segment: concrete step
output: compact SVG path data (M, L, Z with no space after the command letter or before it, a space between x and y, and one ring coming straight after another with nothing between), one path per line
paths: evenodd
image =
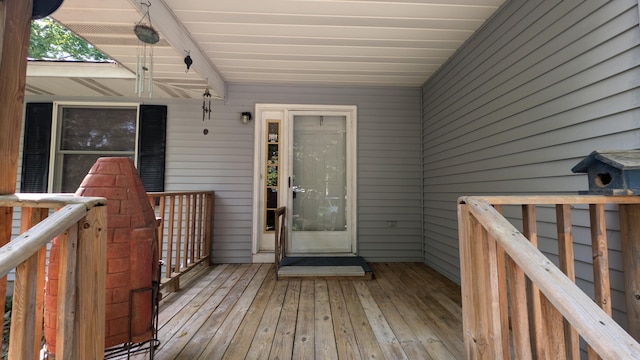
M371 273L365 273L364 269L360 266L284 266L279 268L278 275L279 278L290 278L313 279L319 278L342 279L371 279Z

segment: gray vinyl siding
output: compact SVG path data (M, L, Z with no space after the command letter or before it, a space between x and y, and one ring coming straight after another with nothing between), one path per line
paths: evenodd
M462 195L487 194L530 194L575 193L588 187L585 175L572 174L571 168L591 151L599 149L634 149L640 147L640 99L638 95L640 54L637 1L551 1L537 2L519 0L506 3L423 87L423 159L425 262L452 279L460 281L456 211L456 199ZM588 211L583 206L572 210L577 282L587 293L593 293ZM616 207L610 207L607 214L608 232L614 318L625 324L620 246ZM540 247L551 259L556 260L557 249L553 208L537 209ZM518 209L506 209L506 215L516 221L521 215Z
M349 105L357 105L358 187L358 254L371 262L388 261L422 261L421 206L421 186L420 89L406 88L367 88L299 86L247 85L231 84L228 88L228 98L225 106L237 109L232 118L241 128L249 130L247 140L253 143L253 126L243 126L238 119L240 111L252 111L256 103ZM214 246L214 253L239 253L235 247L243 244L250 250L241 252L246 256L250 256L251 240L250 235L230 237L234 244L218 241ZM247 231L250 231L251 211L251 186L253 165L244 169L249 173L245 200L249 201L247 211L235 213L233 218L247 221ZM386 227L389 220L398 222L395 228ZM252 146L248 160L253 161L253 148Z
M201 100L186 100L144 101L153 104L163 104L168 106L165 191L215 190L213 261L217 263L247 263L252 261L252 216L254 160L254 122L244 125L240 120L240 112L253 111L255 103L357 105L358 112L358 253L369 261L422 261L421 186L421 139L420 106L421 92L419 88L354 88L299 86L235 85L228 85L227 99L214 101L211 120L202 120ZM64 100L93 101L96 99L47 99L32 97L26 101ZM104 99L99 101L137 101L137 99ZM397 221L397 227L386 227L389 220ZM209 131L208 136L202 133L206 127Z

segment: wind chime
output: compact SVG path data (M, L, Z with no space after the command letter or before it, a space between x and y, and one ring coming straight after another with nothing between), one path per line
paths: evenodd
M139 45L137 53L136 75L135 88L135 92L140 98L146 92L151 99L153 92L153 45L159 41L159 33L153 28L151 24L149 8L151 5L150 1L147 3L141 3L141 5L146 6L146 11L138 23L134 26L134 32L139 40ZM148 24L144 23L147 18Z
M212 101L211 103L212 93L211 95L208 85L203 94L202 109L202 119L204 123L206 117L209 121L211 119L212 107ZM203 134L206 135L210 132L209 131L206 127L203 131Z

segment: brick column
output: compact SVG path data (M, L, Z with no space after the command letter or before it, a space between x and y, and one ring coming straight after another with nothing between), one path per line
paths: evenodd
M98 159L85 178L75 195L105 197L108 202L106 301L105 348L129 342L137 343L150 340L152 336L152 296L151 291L131 292L136 289L151 288L153 280L157 280L158 261L157 246L157 221L139 176L131 159L111 157ZM51 354L55 353L56 305L58 274L57 241L54 241L51 252L47 283L45 287L45 336L47 351ZM130 296L132 296L132 311L129 319ZM130 322L132 330L129 335Z

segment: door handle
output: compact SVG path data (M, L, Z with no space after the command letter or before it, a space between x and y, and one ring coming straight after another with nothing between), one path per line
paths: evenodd
M291 187L291 177L288 177L288 185L290 189ZM294 199L296 198L296 194L295 189L292 193L292 198Z

